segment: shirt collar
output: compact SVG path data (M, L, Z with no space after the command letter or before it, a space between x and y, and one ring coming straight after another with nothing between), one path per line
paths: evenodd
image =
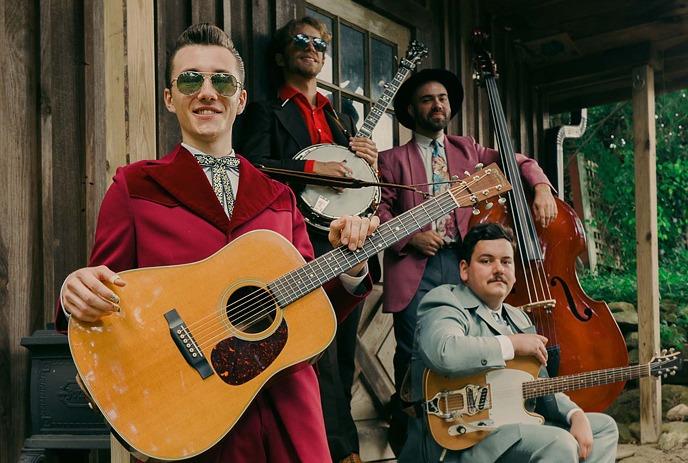
M424 147L429 147L431 143L434 139L418 133L416 132L414 135L417 144ZM443 133L436 141L440 147L444 148L444 139L445 137Z
M208 154L186 143L182 142L181 145L185 148L193 155L206 155ZM235 152L233 148L227 156L235 156Z
M279 89L278 96L281 100L285 102L293 98L301 99L310 106L310 103L305 96L298 90L292 86L287 84L285 84ZM323 109L328 106L331 106L330 100L319 92L316 92L316 102L315 109Z

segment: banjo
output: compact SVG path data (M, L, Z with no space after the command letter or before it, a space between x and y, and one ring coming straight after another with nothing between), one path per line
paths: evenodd
M301 208L307 223L320 230L327 231L331 221L345 215L371 216L377 208L381 195L381 187L375 186L337 190L328 186L306 185L300 195ZM409 45L405 58L401 59L399 67L392 81L386 84L383 92L374 105L355 136L371 138L375 127L391 103L399 87L420 61L428 52L426 47L414 39ZM358 157L344 146L332 144L317 144L302 150L294 156L294 159L327 162L333 161L344 162L351 170L351 177L367 182L378 182L376 170L364 160Z

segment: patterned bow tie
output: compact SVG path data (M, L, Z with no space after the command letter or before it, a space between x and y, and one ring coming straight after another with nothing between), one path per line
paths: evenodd
M233 155L216 158L212 156L200 154L196 154L195 157L202 168L208 167L211 169L212 187L220 203L226 211L229 218L231 218L234 204L234 197L230 180L228 174L229 171L237 168L240 162L238 158Z

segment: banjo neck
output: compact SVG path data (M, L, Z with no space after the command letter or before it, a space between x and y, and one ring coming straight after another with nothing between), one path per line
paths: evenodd
M383 115L388 108L402 83L415 68L420 59L427 55L427 48L420 42L414 40L409 45L406 57L401 59L399 67L392 81L386 83L382 94L375 103L366 117L360 129L359 128L354 136L361 137L372 138L372 133Z

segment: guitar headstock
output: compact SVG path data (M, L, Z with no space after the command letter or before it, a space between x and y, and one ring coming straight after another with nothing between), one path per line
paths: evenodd
M665 378L670 375L674 376L682 364L681 353L682 352L676 351L673 348L668 351L666 349L662 350L661 355L655 355L649 364L651 374L658 377L664 376Z
M481 167L475 172L458 181L450 190L454 198L461 207L473 206L482 201L504 194L512 189L511 185L507 180L495 162L485 167Z
M471 42L474 54L473 61L474 71L473 78L479 85L483 85L486 78L498 78L497 66L491 54L486 48L487 34L484 33L477 29L473 31Z
M412 71L418 64L422 59L428 55L428 50L426 46L421 42L416 40L412 40L409 44L407 50L405 58L401 60L400 66L402 66Z

